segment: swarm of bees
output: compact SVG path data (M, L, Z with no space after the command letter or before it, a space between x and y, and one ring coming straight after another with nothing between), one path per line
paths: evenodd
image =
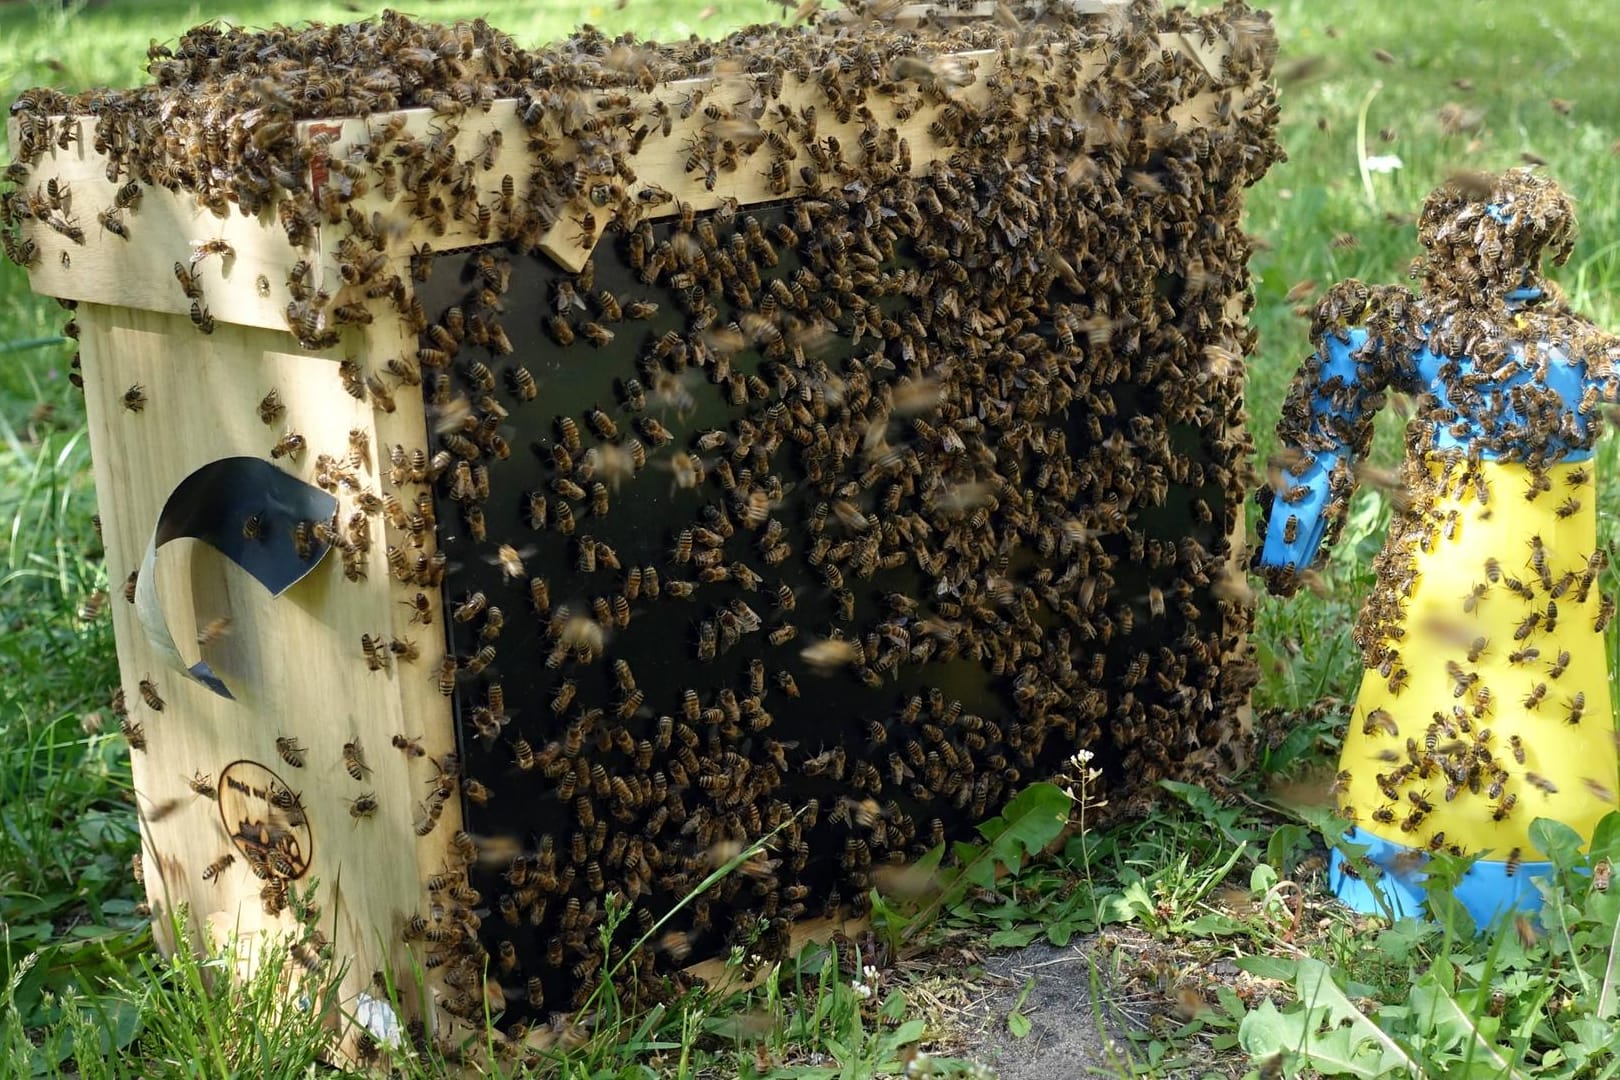
M1569 645L1590 632L1601 639L1615 607L1596 585L1609 560L1588 523L1586 547L1575 551L1567 530L1561 551L1515 523L1515 505L1547 498L1557 522L1574 518L1595 496L1585 458L1602 432L1605 413L1620 397L1614 364L1620 341L1572 310L1542 273L1543 259L1563 263L1576 236L1573 204L1552 180L1526 168L1496 176L1458 175L1428 196L1418 222L1424 253L1413 266L1422 291L1347 281L1333 287L1315 311L1311 335L1318 348L1292 383L1277 432L1285 450L1260 494L1263 533L1274 515L1295 515L1308 490L1300 481L1324 452L1347 450L1328 475L1324 548L1336 541L1362 471L1350 466L1370 450L1374 414L1390 392L1408 395L1417 403L1406 428L1406 463L1389 485L1399 495L1385 547L1373 564L1378 581L1354 632L1369 676L1387 680L1388 701L1399 702L1419 665L1430 665L1439 691L1397 720L1393 705L1368 708L1361 729L1382 803L1370 810L1371 820L1424 841L1431 850L1462 848L1425 824L1437 805L1468 795L1484 800L1493 826L1510 820L1529 792L1554 795L1558 785L1526 767L1528 739L1517 733L1492 741L1493 717L1505 727L1539 723L1581 724L1587 713L1587 690L1568 685ZM1450 615L1421 593L1424 561L1469 528L1486 529L1508 548L1486 557ZM1322 360L1328 341L1366 327L1368 342L1354 352L1356 379L1326 374ZM1308 568L1292 565L1260 567L1273 591L1291 594ZM1608 787L1585 785L1600 802L1614 802ZM1367 811L1340 800L1348 817ZM1349 788L1348 769L1336 787Z
M186 191L216 212L272 213L296 247L337 226L347 301L314 290L306 260L288 273L290 329L309 348L389 303L418 336L416 351L375 372L339 365L342 391L390 412L399 392L424 395L433 444L376 448L388 482L369 513L310 527L315 540L365 551L373 512L410 622L449 634L450 655L416 673L455 701L463 760L394 736L412 768L433 772L415 828L432 833L447 802L463 794L469 831L449 837L451 864L427 883L433 904L404 927L451 989L443 1008L476 1023L492 1000L515 1022L580 999L606 964L662 993L672 964L733 942L768 960L788 948L787 925L813 910L864 906L876 872L944 842L1085 745L1106 765L1119 809L1145 803L1159 778L1213 779L1247 757L1250 734L1236 719L1257 674L1242 647L1253 599L1230 586L1233 524L1245 479L1241 357L1255 341L1241 317L1249 245L1238 226L1242 191L1277 159L1270 22L1235 3L1207 15L1141 9L1128 23L1050 12L1013 28L989 21L918 33L873 17L858 34L753 27L719 43L661 47L585 30L553 48L528 53L479 20L445 29L391 14L356 26L260 31L206 27L150 54L155 86L76 99L34 90L19 103L19 160L34 163L79 113L116 179ZM721 175L764 168L777 204L700 213L628 170L635 148L701 116L683 166L713 191ZM490 245L453 256L419 249L408 280L387 276L386 229L347 205L374 188L433 228L468 222ZM497 98L516 98L529 134L529 175L485 177L503 148L487 138L470 155L455 136ZM691 905L668 949L621 952L720 863L770 832L770 847ZM297 141L294 119L369 116L374 136L349 154ZM576 275L538 254L539 240L565 218L596 251ZM1179 102L1242 87L1243 99L1207 126L1165 120ZM719 68L736 84L657 103L646 90ZM635 908L606 957L597 932L610 890ZM871 110L883 98L902 121L927 107L935 117L908 137ZM1160 37L1225 45L1215 71ZM384 670L383 635L364 634L353 660ZM434 111L434 135L412 137L397 109ZM196 260L175 273L204 316ZM264 425L285 422L275 391L257 406ZM274 449L291 461L307 449L290 431ZM13 229L32 211L26 195L6 204ZM285 763L304 768L305 748L277 740ZM990 49L976 73L947 54ZM343 484L342 455L321 456L323 474ZM357 780L369 770L356 744L343 765ZM791 107L781 96L790 78L811 94ZM350 803L357 819L377 809L370 792ZM990 93L971 102L957 91L980 79ZM857 124L842 142L817 125Z

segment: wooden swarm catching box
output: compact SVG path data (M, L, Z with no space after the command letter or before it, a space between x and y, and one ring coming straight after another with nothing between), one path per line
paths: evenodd
M441 1034L494 1008L506 1028L576 1005L605 962L660 992L679 965L739 945L768 960L785 952L796 920L862 906L876 867L926 852L1089 747L1117 804L1150 797L1155 780L1218 775L1246 753L1250 610L1235 572L1245 486L1241 358L1252 346L1240 194L1276 158L1269 22L1235 3L1207 16L1099 2L1020 21L987 11L843 13L812 28L753 28L721 41L655 46L587 31L553 48L526 52L481 22L445 28L402 19L261 33L204 26L151 58L155 86L68 96L35 90L13 108L5 245L39 292L73 302L109 567L132 601L113 605L150 900L158 915L184 903L201 925L254 931L289 923L288 892L318 879L321 938L347 962L352 995L390 967L410 1013ZM768 850L684 910L641 951L624 952L719 860L775 829ZM634 909L604 958L598 928L612 893Z

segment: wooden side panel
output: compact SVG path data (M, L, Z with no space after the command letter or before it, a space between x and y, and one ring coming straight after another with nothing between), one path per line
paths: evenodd
M146 750L131 755L142 824L146 885L162 943L168 913L187 904L194 924L251 933L291 926L289 914L267 915L245 853L229 833L287 824L268 804L272 781L298 793L308 825L293 829L307 869L295 886L319 880L320 928L350 963L349 992L363 990L386 962L399 974L413 970L398 931L421 908L421 866L442 863L444 844L458 824L453 810L433 833L419 841L412 822L433 767L390 746L393 734L411 731L437 750L451 745L449 708L428 682L427 668L442 652L439 620L416 633L422 660L372 673L361 654L361 634L390 635L403 628L395 590L388 586L381 516L373 518L363 581L347 581L339 550L278 599L212 548L184 539L165 544L157 563L160 599L186 660L196 659L198 628L228 617L229 631L206 651L236 698L228 701L158 662L130 605L117 600L114 613L122 685L132 721L144 727ZM278 462L294 476L311 481L317 454L346 455L351 428L370 432L374 454L381 441L370 406L343 391L333 357L296 354L289 335L226 325L204 338L179 316L86 304L79 309L87 403L110 575L117 581L139 564L166 497L179 481L206 462L233 455L266 456L286 428L304 435L307 448ZM421 402L405 399L382 426L422 430ZM358 739L371 773L356 782L345 767L344 744ZM287 411L273 428L260 422L257 404L274 387ZM304 764L295 768L278 751L277 738L296 739ZM193 794L187 780L200 774L222 790L217 799ZM129 386L140 384L147 404L135 412L122 403ZM365 489L380 489L375 459L359 473ZM376 812L354 817L354 799L374 793ZM142 698L139 682L149 680L162 700L161 712ZM348 520L357 493L340 491L340 518ZM204 868L227 854L235 857L207 882Z

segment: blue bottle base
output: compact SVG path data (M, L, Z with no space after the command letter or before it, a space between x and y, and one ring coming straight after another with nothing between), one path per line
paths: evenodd
M1384 871L1374 885L1347 868L1345 856L1336 848L1330 855L1329 883L1337 899L1356 912L1370 914L1425 917L1423 878L1418 850L1389 841L1353 827L1345 836L1345 842L1367 847L1367 858ZM1549 861L1522 861L1509 876L1506 861L1481 859L1472 866L1455 889L1454 895L1482 931L1504 916L1517 912L1534 915L1541 908L1543 898L1530 879L1552 872Z

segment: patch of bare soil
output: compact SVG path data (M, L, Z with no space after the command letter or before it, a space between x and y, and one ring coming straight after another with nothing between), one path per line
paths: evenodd
M1148 1058L1144 1036L1174 1033L1213 1001L1213 985L1221 982L1249 997L1253 981L1226 960L1133 929L1114 927L1058 947L1042 941L1020 949L987 956L974 968L938 969L912 986L911 994L931 997L942 1038L935 1053L974 1060L992 1069L998 1080L1060 1080L1141 1075ZM1241 1052L1215 1053L1207 1035L1175 1040L1175 1053L1146 1074L1169 1078L1240 1077L1250 1070Z
M977 999L964 1011L966 1054L994 1069L999 1080L1055 1080L1125 1072L1125 1041L1119 1015L1103 1001L1093 997L1094 989L1105 999L1109 989L1108 977L1097 967L1094 935L1059 948L1044 942L986 959ZM1028 1021L1027 1034L1015 1035L1008 1019L1016 1014Z

